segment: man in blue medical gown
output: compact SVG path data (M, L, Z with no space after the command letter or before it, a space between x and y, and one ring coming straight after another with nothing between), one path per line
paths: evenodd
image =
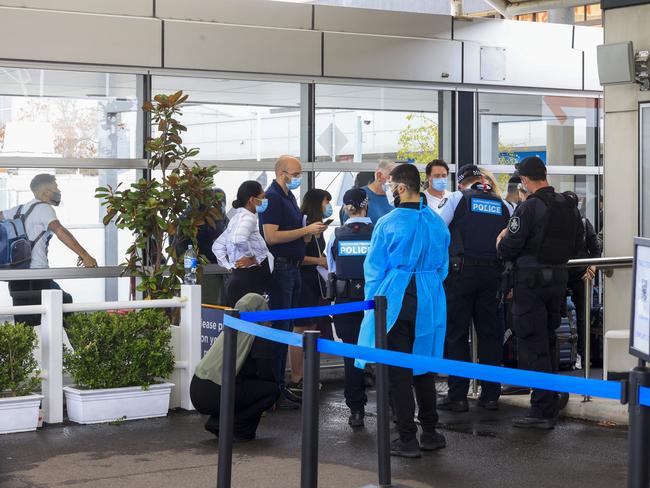
M420 176L416 166L404 163L391 171L390 189L396 200L396 209L378 220L364 265L366 299L382 294L387 297L388 349L396 351L440 358L443 354L446 320L446 303L443 284L448 272L448 250L450 235L442 219L428 207L425 197L420 194ZM389 388L399 435L391 444L391 455L406 457L421 457L421 450L435 450L445 446L445 437L436 431L437 420L435 390L435 377L432 373L389 366ZM359 346L374 347L374 311L364 317L359 338ZM418 442L416 424L414 420L415 398L418 404L418 417L423 431ZM364 367L364 361L356 360L357 367Z

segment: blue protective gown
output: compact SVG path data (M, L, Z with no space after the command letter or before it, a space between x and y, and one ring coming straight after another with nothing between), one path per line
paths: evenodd
M413 274L416 275L417 296L416 335L412 353L426 356L442 357L443 353L446 327L446 301L443 283L448 273L450 234L442 219L423 202L420 206L420 210L397 208L378 220L373 233L369 251L364 264L365 282L365 298L370 300L379 295L387 296L387 331L391 330L399 315L404 294ZM360 346L375 347L374 310L366 312L362 323L358 342ZM356 359L355 366L364 368L366 361ZM413 371L416 376L427 371Z

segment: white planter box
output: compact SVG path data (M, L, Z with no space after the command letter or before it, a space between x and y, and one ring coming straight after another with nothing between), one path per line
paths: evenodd
M0 434L31 431L36 430L38 423L40 403L44 396L37 394L18 397L0 398Z
M171 391L174 385L170 383L150 385L149 390L144 390L140 387L129 387L110 389L84 390L68 387L63 388L65 396L68 417L71 421L83 424L101 423L124 419L128 420L161 417L166 416L169 409Z

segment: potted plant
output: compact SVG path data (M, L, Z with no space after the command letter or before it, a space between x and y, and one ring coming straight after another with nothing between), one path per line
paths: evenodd
M36 430L38 424L39 412L42 396L33 392L40 390L40 383L39 372L33 352L37 342L37 336L34 328L20 323L1 323L0 328L0 434L6 433L30 431Z
M96 189L96 196L106 208L105 226L114 220L117 227L130 230L134 238L133 244L128 248L125 274L138 277L137 290L143 293L145 299L170 298L178 294L184 275L183 257L177 254L178 245L184 242L193 244L194 249L198 249L197 234L199 227L205 224L216 226L215 221L221 218L221 211L215 200L213 189L216 166L204 167L186 164L186 159L198 156L198 149L184 147L181 136L187 129L178 120L182 106L189 98L180 91L171 95L156 95L153 102L144 102L143 110L151 113L152 122L158 129L157 137L148 138L145 148L149 155L148 164L151 177L141 179L126 189L102 187ZM206 263L205 257L201 257L200 263Z
M163 310L147 309L121 314L102 312L74 314L67 319L67 333L74 350L65 349L64 354L64 368L72 376L75 387L64 387L68 419L84 424L165 416L169 408L171 389L175 385L162 381L173 373L175 361L171 346L170 319Z

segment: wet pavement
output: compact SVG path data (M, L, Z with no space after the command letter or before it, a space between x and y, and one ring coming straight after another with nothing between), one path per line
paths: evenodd
M448 448L412 460L392 459L393 479L406 486L443 488L472 487L500 487L591 488L625 486L627 450L625 429L563 419L553 431L516 430L510 423L511 417L525 413L521 408L503 405L499 412L488 412L472 406L470 412L464 414L440 413L441 430L447 438ZM216 486L217 439L202 429L205 417L187 412L173 412L167 418L88 426L69 424L49 427L33 433L0 436L0 488L55 487L95 488L112 487L201 487ZM352 432L347 424L347 414L340 383L325 383L321 398L319 486L356 488L376 482L375 423L373 393L364 431ZM300 465L300 416L298 411L279 411L262 418L257 441L235 445L233 460L233 487L299 487Z

